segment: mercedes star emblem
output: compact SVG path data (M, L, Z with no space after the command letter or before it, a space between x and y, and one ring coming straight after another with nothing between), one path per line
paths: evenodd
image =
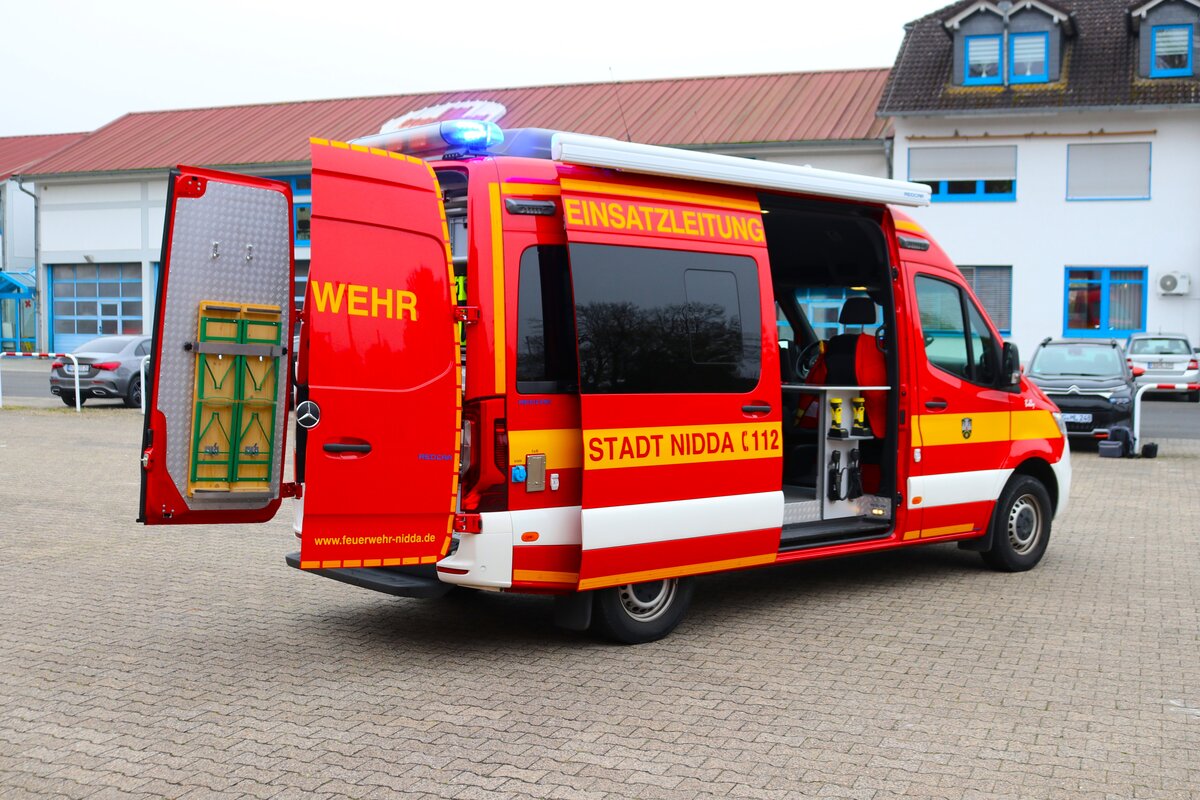
M295 411L297 424L303 428L308 429L312 429L319 423L320 415L320 411L319 407L315 402L305 400L297 406Z

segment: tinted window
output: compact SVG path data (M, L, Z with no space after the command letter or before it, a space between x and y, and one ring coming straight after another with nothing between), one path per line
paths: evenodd
M970 335L971 353L973 360L973 380L977 383L990 386L995 384L1000 370L1000 355L998 343L977 307L968 298L967 306L970 323Z
M565 246L538 246L525 249L520 264L517 334L517 390L523 393L554 393L574 391L577 378L573 307Z
M581 389L584 393L633 393L748 392L757 385L761 364L761 345L759 296L756 262L748 257L643 248L572 244L570 251L578 331Z
M964 378L969 378L969 357L965 335L961 294L958 288L944 281L918 276L915 282L922 331L927 357L930 363L946 371Z

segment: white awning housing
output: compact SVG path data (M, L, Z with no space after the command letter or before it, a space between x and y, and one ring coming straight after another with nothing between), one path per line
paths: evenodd
M757 189L783 191L850 200L911 206L925 206L930 204L930 189L925 185L794 165L621 141L613 139L569 133L555 133L551 148L552 158L565 163L622 170L635 173L688 179L742 186Z

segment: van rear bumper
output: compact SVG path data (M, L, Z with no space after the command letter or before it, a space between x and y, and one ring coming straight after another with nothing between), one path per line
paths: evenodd
M406 567L342 568L303 570L310 573L364 588L400 597L433 598L445 596L454 586L440 581L432 564ZM286 564L300 570L300 552L293 552L285 556Z

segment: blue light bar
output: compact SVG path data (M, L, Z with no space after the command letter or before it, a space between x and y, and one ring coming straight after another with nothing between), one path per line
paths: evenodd
M493 122L476 120L459 119L441 122L440 135L448 145L465 147L469 149L485 149L494 145L498 145L504 141L504 134L501 128Z
M452 151L473 154L483 154L490 148L504 142L504 133L498 125L488 121L459 119L424 125L358 138L351 143L425 158L436 157Z

